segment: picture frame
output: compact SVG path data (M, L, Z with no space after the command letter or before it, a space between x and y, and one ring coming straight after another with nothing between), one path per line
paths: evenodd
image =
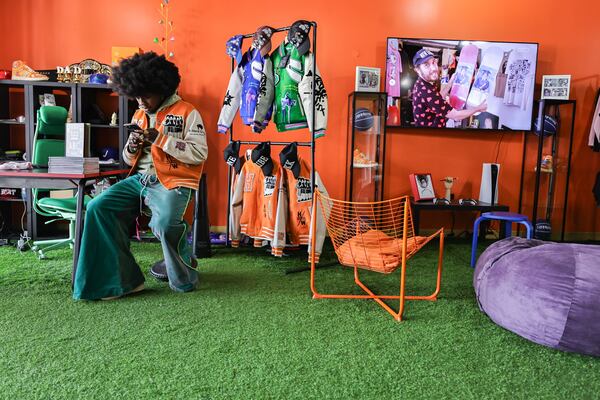
M546 99L567 100L569 99L571 75L543 75L542 80L541 99Z
M421 173L413 173L409 175L412 193L415 200L416 201L432 200L436 197L431 174L423 172Z
M380 92L381 74L381 69L379 68L360 66L356 66L355 87L355 92Z

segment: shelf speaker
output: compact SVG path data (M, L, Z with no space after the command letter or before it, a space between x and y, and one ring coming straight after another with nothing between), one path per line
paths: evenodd
M196 258L207 258L212 256L211 248L208 212L208 196L207 189L206 174L202 174L198 191L196 190L194 219L192 228L193 232L193 253Z

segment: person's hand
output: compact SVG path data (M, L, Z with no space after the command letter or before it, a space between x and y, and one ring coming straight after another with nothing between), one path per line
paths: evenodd
M126 144L127 150L131 153L135 153L139 150L140 146L144 139L143 132L141 131L132 131L129 136Z
M447 83L441 85L440 95L441 95L445 100L448 95L451 89L453 84L456 77L456 73L453 73Z
M159 132L154 128L150 128L143 131L144 139L149 142L152 143L153 143L159 134Z
M452 86L455 80L456 76L456 72L454 72L451 76L447 84L450 86Z
M487 109L487 100L485 100L476 108L478 112L485 112Z

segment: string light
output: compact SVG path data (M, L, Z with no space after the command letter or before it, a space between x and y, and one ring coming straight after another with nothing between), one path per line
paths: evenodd
M173 58L175 54L173 50L169 48L169 43L175 41L174 30L174 22L171 20L169 20L169 0L161 0L159 11L160 17L158 21L159 26L163 24L164 30L162 37L158 36L153 38L153 42L159 45L164 55L169 58Z

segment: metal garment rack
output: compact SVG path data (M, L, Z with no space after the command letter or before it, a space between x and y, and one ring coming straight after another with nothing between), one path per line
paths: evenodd
M315 137L314 133L315 129L315 110L316 73L317 57L317 23L314 21L309 21L312 28L312 52L313 56L312 79L312 125L311 140L308 142L297 142L298 147L310 147L311 151L311 190L314 196L315 186ZM226 246L230 248L230 218L231 196L233 167L229 167L227 179L227 210L226 233ZM265 141L239 141L240 144L251 145L258 145ZM280 32L286 32L290 30L291 26L275 28L273 33ZM234 142L233 122L229 130L229 143ZM293 142L268 142L272 145L285 146ZM231 74L236 70L235 61L232 57L231 64ZM245 39L253 37L254 33L241 35Z

